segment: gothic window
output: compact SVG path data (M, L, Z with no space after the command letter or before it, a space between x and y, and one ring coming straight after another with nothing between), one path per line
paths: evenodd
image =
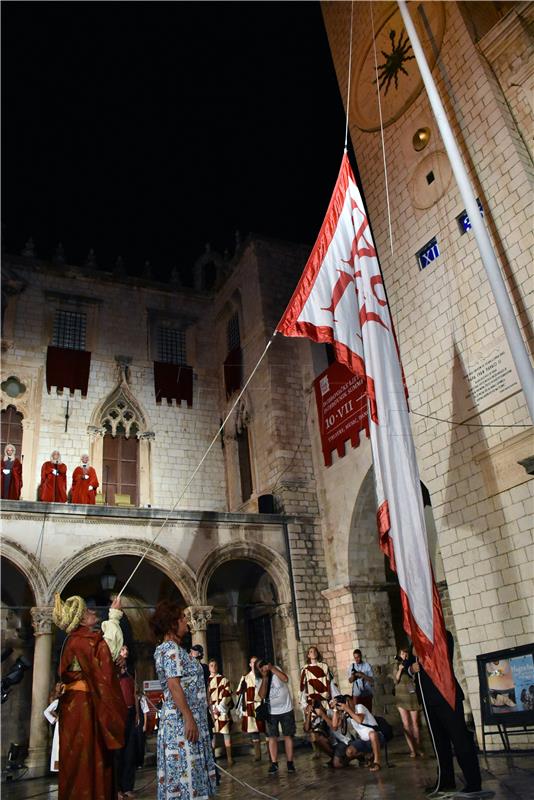
M127 438L135 436L139 430L139 421L137 417L137 413L132 404L128 402L126 398L120 395L109 404L103 413L102 420L102 425L113 437L119 435Z
M11 405L1 411L0 458L3 458L5 446L9 443L13 445L16 449L16 455L20 460L21 452L23 431L22 424L23 415L13 406Z
M228 353L240 347L240 340L239 317L237 312L235 312L228 321L227 326L227 349Z
M84 351L86 346L87 315L83 312L62 310L58 309L55 314L53 325L52 346L61 348Z
M251 496L253 489L250 453L248 429L245 426L237 435L238 454L242 501L246 502Z

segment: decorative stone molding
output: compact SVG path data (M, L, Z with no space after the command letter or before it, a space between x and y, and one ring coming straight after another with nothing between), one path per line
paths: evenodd
M88 435L93 439L95 439L100 436L100 437L104 437L106 433L106 429L102 426L88 425L87 430Z
M137 438L141 441L154 441L155 439L155 433L151 431L147 431L147 432L137 434Z
M197 632L206 630L208 621L211 619L213 606L189 606L184 612L189 625L190 625L192 632Z
M52 614L53 608L50 606L42 606L38 607L32 607L30 611L32 620L32 625L34 629L34 634L36 637L42 635L48 635L52 634Z
M285 621L293 621L294 617L294 611L293 607L291 603L283 603L278 605L274 613L281 619Z

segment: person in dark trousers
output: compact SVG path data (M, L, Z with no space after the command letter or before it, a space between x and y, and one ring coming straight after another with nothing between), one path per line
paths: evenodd
M456 792L454 796L460 798L475 798L483 796L481 788L481 777L477 753L472 734L466 726L463 706L464 694L456 678L456 704L453 710L417 660L409 669L410 674L416 675L416 688L427 717L428 724L432 734L438 762L438 773L435 787L428 787L427 794L431 796L443 792L453 792L456 787L452 751L453 747L459 765L463 773L466 784L463 790ZM454 641L451 633L447 631L447 643L451 668L453 663Z
M119 653L120 661L119 676L120 686L128 712L125 729L125 745L118 753L117 773L118 781L118 800L128 800L134 797L135 774L137 765L136 722L136 693L135 680L128 670L127 662L129 655L128 647L124 644Z
M207 691L210 676L209 669L207 665L202 660L204 656L204 650L201 644L194 644L190 651L190 656L196 659L201 666L203 671L205 684Z

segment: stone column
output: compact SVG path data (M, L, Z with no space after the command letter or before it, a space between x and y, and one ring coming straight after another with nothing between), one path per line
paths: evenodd
M139 504L141 508L152 504L151 458L152 443L155 439L155 432L145 432L138 435L139 443Z
M103 503L105 500L106 489L105 482L105 477L103 473L103 442L105 433L105 429L97 426L89 425L87 429L89 436L90 445L89 450L90 463L96 471L100 486L97 495L97 503L100 495L103 497Z
M35 640L33 667L32 698L30 726L29 752L26 764L28 768L27 778L39 777L47 774L49 763L47 722L44 717L43 713L48 704L51 674L51 659L53 635L52 616L52 607L32 607L31 614Z
M208 659L207 624L211 616L213 606L190 606L185 609L185 615L188 621L191 631L193 639L193 644L201 644L204 650L204 658Z
M31 501L36 499L37 486L35 482L35 473L34 432L34 421L25 417L22 420L23 437L22 438L21 453L17 453L17 457L24 456L22 467L22 472L23 486L21 494L21 499Z

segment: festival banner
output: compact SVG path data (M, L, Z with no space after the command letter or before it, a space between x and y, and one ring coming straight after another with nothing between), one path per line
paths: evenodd
M363 430L369 438L366 386L365 380L352 372L342 364L334 362L314 380L314 386L322 448L325 466L332 466L332 453L336 450L340 459L345 455L345 443L350 440L353 449L360 445L360 434Z

